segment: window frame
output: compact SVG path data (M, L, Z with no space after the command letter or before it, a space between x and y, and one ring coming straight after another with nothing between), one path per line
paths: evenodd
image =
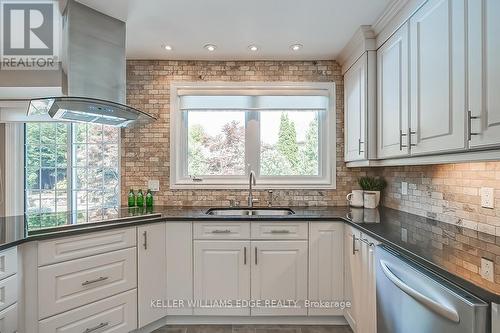
M187 137L186 114L180 110L180 96L186 94L215 95L228 94L263 95L270 93L293 96L306 94L310 95L319 94L328 96L329 104L326 112L319 112L321 117L318 130L319 142L318 148L320 159L318 176L260 176L260 136L259 129L251 129L247 127L249 117L259 117L259 111L245 112L245 163L249 162L256 174L257 182L256 189L336 189L336 88L334 82L171 82L170 87L170 189L248 189L248 181L249 167L245 167L245 175L239 176L203 176L203 178L190 178L187 174Z

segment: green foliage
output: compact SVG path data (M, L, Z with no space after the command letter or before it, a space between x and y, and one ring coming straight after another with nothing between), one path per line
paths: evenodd
M384 178L376 177L365 176L359 178L358 182L361 188L366 191L383 191L387 185L387 183Z
M282 113L281 115L279 132L278 137L278 150L289 162L294 169L298 164L299 158L298 159L299 148L297 142L297 135L295 126L294 122L290 120L287 113Z

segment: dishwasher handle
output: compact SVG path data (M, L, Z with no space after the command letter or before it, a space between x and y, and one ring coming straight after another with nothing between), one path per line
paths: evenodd
M388 268L387 264L384 260L380 260L380 264L383 272L388 279L401 290L407 294L418 302L432 311L445 318L453 322L458 323L460 322L460 318L456 310L439 303L424 295L409 286L402 281Z

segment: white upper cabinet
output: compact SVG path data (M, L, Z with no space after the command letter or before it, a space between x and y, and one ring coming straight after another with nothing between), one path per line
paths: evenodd
M500 84L500 0L468 0L468 36L469 82L468 86L469 100L469 110L471 114L470 124L471 126L470 147L483 147L500 145L500 95L498 91Z
M377 145L377 158L399 157L408 155L408 132L409 128L408 123L408 75L409 67L408 62L409 56L408 33L408 25L405 24L388 40L377 51Z
M465 149L466 91L466 83L465 78L466 60L465 35L466 27L465 0L430 0L413 15L410 19L411 61L410 79L411 131L415 134L410 134L411 154L427 154L461 150Z
M375 158L376 150L375 142L376 138L374 135L375 131L376 113L375 107L376 89L376 51L366 51L347 71L344 76L345 116L345 161L350 162Z
M353 161L365 159L365 146L366 102L366 83L367 57L366 53L344 74L345 118L345 161Z

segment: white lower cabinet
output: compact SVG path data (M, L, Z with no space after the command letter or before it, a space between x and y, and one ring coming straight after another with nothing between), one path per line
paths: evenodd
M194 315L234 315L243 316L251 314L248 307L237 306L236 303L231 304L215 303L216 302L236 302L240 300L244 300L248 301L250 298L250 241L210 241L198 240L194 242L194 299L203 302L203 305L194 309Z
M138 268L137 272L138 278L138 319L139 327L142 327L163 317L166 315L166 309L162 306L163 302L166 298L166 274L167 270L166 261L166 238L165 223L155 223L153 224L141 226L137 228L137 238Z
M115 333L120 333L129 332L137 329L137 294L136 289L110 297L100 301L83 306L78 308L46 319L39 322L39 333L52 333L56 332L63 333L80 333L84 332Z
M344 235L345 263L345 291L346 299L350 299L352 303L351 307L345 309L344 314L346 319L355 333L377 333L376 318L376 289L374 249L378 242L357 230L353 227L346 225Z
M166 225L166 262L167 266L166 279L167 286L166 291L166 297L169 302L183 302L183 304L173 305L167 308L167 315L193 315L193 309L186 303L193 298L193 224L190 222L168 222Z
M136 249L135 247L74 260L41 267L38 272L38 289L39 319L60 313L131 289L136 288L137 282Z
M281 300L295 300L299 301L298 307L283 308L275 307L256 307L252 308L252 315L307 315L307 308L303 307L303 303L307 298L308 288L307 284L308 272L308 241L278 241L252 241L251 295L252 301Z
M309 226L309 300L313 302L340 302L344 300L344 289L343 283L344 279L343 258L343 222L333 222L329 223L317 222L318 223L311 222ZM339 307L321 307L317 305L308 308L308 315L343 315L343 309Z

